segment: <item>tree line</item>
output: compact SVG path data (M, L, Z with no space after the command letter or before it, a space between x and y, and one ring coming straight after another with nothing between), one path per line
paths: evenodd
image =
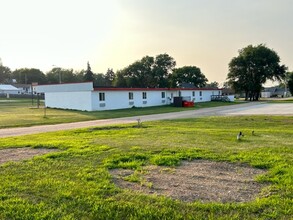
M194 66L187 66L176 68L176 60L167 54L160 54L154 57L150 56L146 56L141 59L136 61L123 69L116 72L116 73L110 68L104 73L93 73L89 63L87 63L87 69L78 71L74 71L73 69L66 69L58 67L53 68L45 74L41 70L32 68L23 68L12 71L7 66L0 65L0 83L11 83L16 82L20 84L30 84L36 82L40 84L70 83L88 81L93 81L95 86L107 87L111 86L116 87L129 87L152 88L158 88L179 87L183 83L191 85L195 87L202 87L206 86L211 87L217 87L218 83L214 82L207 84L208 80L198 67Z
M182 87L182 85L197 87L209 87L214 88L220 85L216 82L212 82L208 84L208 80L198 67L194 66L185 66L176 68L176 62L172 56L166 54L160 54L154 57L150 56L146 56L134 62L123 69L117 71L116 73L110 68L104 73L93 73L88 62L86 70L77 71L55 67L45 74L38 69L33 69L23 68L12 71L0 62L0 83L9 83L16 82L22 84L30 84L37 81L39 84L70 83L88 81L93 81L95 87L120 87L159 88ZM293 72L287 72L288 68L284 65L280 65L280 58L276 52L262 44L254 46L250 45L239 50L238 56L232 58L228 65L229 69L227 76L227 81L223 84L227 87L233 88L237 93L245 93L245 100L258 100L262 89L267 80L278 81L290 90L293 95Z

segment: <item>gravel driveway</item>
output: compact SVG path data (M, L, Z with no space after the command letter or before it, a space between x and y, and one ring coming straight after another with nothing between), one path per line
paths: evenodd
M259 103L252 102L238 105L226 106L187 111L170 113L159 114L140 116L129 117L113 119L98 120L70 123L51 125L46 125L29 127L17 128L0 129L0 138L3 137L17 136L30 134L34 134L46 132L50 132L62 130L67 130L87 127L96 126L102 126L120 124L132 123L136 123L138 118L140 118L142 122L147 121L163 120L168 119L189 118L210 116L227 115L253 115L257 114L282 115L293 115L293 103L271 104L264 103L258 102Z

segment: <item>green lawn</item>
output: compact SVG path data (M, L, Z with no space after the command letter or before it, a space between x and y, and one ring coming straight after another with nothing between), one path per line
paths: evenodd
M48 108L45 113L44 108L36 108L36 102L35 100L32 106L32 101L29 99L11 99L7 100L2 98L0 101L0 128L17 127L31 126L35 125L52 124L72 122L101 119L115 118L133 116L154 114L172 112L203 108L237 104L237 102L233 103L212 102L200 103L196 104L194 108L178 108L170 106L165 106L142 108L136 108L120 110L102 111L89 112L81 111L64 110L52 109Z
M22 147L45 148L58 148L60 151L21 162L9 162L0 166L0 219L175 219L292 219L293 213L293 116L242 116L240 117L213 117L177 120L171 120L143 123L143 127L139 128L129 125L92 128L0 139L0 148ZM139 171L143 167L150 164L168 165L179 165L181 160L205 159L217 161L228 161L234 163L248 164L253 167L268 170L267 174L258 177L257 181L267 184L258 198L250 202L238 203L203 203L196 201L189 203L173 200L164 196L146 195L122 189L113 184L109 169L118 168L129 168ZM245 135L241 141L236 141L236 134L241 130ZM253 129L256 135L250 134Z
M293 98L288 98L290 99L283 99L271 100L267 100L268 103L293 103Z

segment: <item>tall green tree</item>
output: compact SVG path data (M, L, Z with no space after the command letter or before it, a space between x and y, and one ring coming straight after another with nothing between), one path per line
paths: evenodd
M108 69L105 75L105 80L106 80L105 82L105 86L112 86L113 84L113 82L115 78L115 74L113 70L113 69L108 68Z
M280 59L277 53L273 50L268 48L265 45L262 44L255 46L250 45L240 50L239 51L239 55L231 60L229 64L229 72L227 78L230 85L238 92L245 92L245 100L258 100L261 92L262 86L267 80L281 80L285 76L286 68L284 65L280 65Z
M166 54L160 54L156 56L154 65L152 70L153 74L153 87L159 87L161 88L166 87L170 87L170 79L174 69L176 65L176 61L172 57L165 53Z
M10 68L2 65L2 64L1 62L0 69L0 83L10 83L12 78L10 77L12 77Z
M199 68L195 66L183 66L185 67L177 68L175 69L172 75L172 87L177 87L181 85L179 84L186 83L192 84L196 87L203 87L205 86L207 81L208 81L204 74L201 72L200 68Z
M124 70L120 70L116 72L115 77L113 83L114 86L117 87L125 88L128 87L127 81L125 77L124 76Z
M115 86L117 86L117 83L122 81L121 77L124 77L123 84L125 83L127 87L138 87L142 88L153 87L152 80L152 68L154 64L154 58L149 56L144 56L141 60L137 61L125 68L119 71L119 77L120 77L119 81L115 79Z
M91 70L91 68L89 62L87 64L87 69L84 75L83 80L86 81L94 81L95 79L94 78L94 74Z
M72 70L74 69L65 69L58 67L54 67L48 72L46 74L47 79L48 83L54 84L61 83L70 83L79 82L83 80L78 78L76 73Z
M288 88L292 96L293 94L293 72L289 72L288 75Z
M213 82L208 83L204 86L207 88L218 88L219 87L219 83L215 81Z
M12 72L12 78L15 79L16 79L17 83L26 84L30 84L34 82L36 82L40 84L44 84L47 83L46 75L40 70L39 69L31 68L22 68L20 69L16 69L16 70Z
M97 73L99 74L94 74L94 85L97 86L103 86L101 87L109 86L105 76L105 74L101 73Z
M114 81L114 85L122 84L128 87L139 87L143 88L168 87L169 83L170 76L176 64L175 60L167 54L160 54L155 57L149 56L145 56L140 60L136 61L127 67L119 71L119 76L117 73ZM119 79L116 78L119 77Z

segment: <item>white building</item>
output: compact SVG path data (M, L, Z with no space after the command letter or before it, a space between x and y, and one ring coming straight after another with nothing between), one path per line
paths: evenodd
M22 94L32 94L32 85L30 84L19 84L13 83L12 85L17 88L19 89L19 93Z
M99 111L106 110L123 109L135 107L145 107L167 105L173 103L175 97L179 96L186 100L197 102L204 102L211 101L211 95L222 95L222 89L190 88L112 88L94 88L92 82L87 82L85 83L73 83L65 84L43 85L39 85L35 87L36 93L45 93L45 106L53 108L70 109L90 111Z
M6 94L4 95L13 94L19 94L20 92L21 91L17 88L11 85L4 84L0 84L0 94Z

